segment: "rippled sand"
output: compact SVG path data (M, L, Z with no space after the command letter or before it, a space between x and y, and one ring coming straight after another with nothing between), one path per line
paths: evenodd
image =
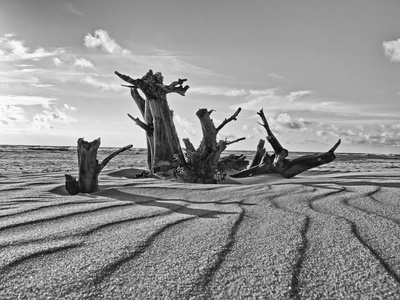
M253 298L266 299L341 299L356 298L371 299L375 296L397 299L400 293L400 170L394 161L392 168L378 168L375 162L363 160L363 168L354 162L340 162L340 169L335 165L306 172L293 179L285 179L272 175L228 181L220 185L205 185L185 184L151 178L143 179L132 179L136 169L107 170L100 175L101 192L68 196L63 186L63 172L25 173L0 176L0 299L206 299L210 298L229 299Z

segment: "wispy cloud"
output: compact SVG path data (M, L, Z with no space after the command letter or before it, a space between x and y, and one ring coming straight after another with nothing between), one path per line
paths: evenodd
M52 104L58 99L55 98L38 96L20 95L0 95L0 103L3 105L18 105L22 106L41 105L47 107Z
M62 8L73 14L80 16L84 16L84 13L78 10L73 4L73 3L60 0L57 0L57 2L59 2L61 4Z
M52 59L54 64L58 67L62 66L63 64L64 66L64 61L61 59L57 57L53 58Z
M75 58L74 65L78 67L85 68L93 68L94 66L91 62L84 58Z
M32 86L39 88L53 87L55 85L47 84L41 84L31 83L31 87Z
M283 77L284 76L273 73L271 73L267 76L269 77L277 79L282 79Z
M392 61L396 62L400 62L400 37L399 39L391 41L387 41L383 42L383 46L385 53L386 56Z
M186 119L178 115L174 115L174 120L177 124L181 126L183 131L186 135L195 136L196 136L196 131L194 127L194 124L189 121Z
M236 110L239 107L245 110L257 111L264 107L269 115L273 115L285 112L317 112L328 113L332 116L357 116L367 118L375 117L376 118L393 118L395 114L390 112L384 113L372 105L354 104L350 102L332 100L320 97L316 92L305 90L294 91L287 93L281 93L278 88L270 88L272 89L256 90L250 90L248 95L242 101L229 107Z
M398 124L379 124L379 126L373 126L371 127L363 126L362 131L360 128L346 129L340 129L336 127L332 128L327 128L323 130L316 131L316 134L326 140L330 138L328 137L342 138L346 144L355 145L360 145L378 147L400 147L400 127L395 126Z
M1 105L0 103L0 128L3 127L11 125L14 123L19 123L26 122L27 120L25 116L25 113L23 108L12 105L6 105L2 103Z
M40 130L44 130L53 129L55 124L57 123L62 124L67 124L77 122L77 120L66 113L66 111L70 110L70 107L66 108L65 105L63 109L54 108L51 110L44 110L43 112L36 114L33 118L32 124L34 128Z
M24 45L26 43L22 40L11 39L15 35L3 35L5 36L0 38L0 61L6 61L29 60L39 60L43 58L60 54L65 53L65 49L60 47L61 48L54 48L48 49L40 47L31 52L30 49Z
M95 48L99 47L104 51L111 54L116 54L129 55L131 52L127 49L122 48L120 45L115 42L115 40L110 37L107 31L100 29L95 31L94 36L92 36L89 32L84 38L84 45L88 48Z
M123 90L121 87L121 85L104 81L101 81L94 77L87 75L89 76L85 76L82 81L85 83L95 87L101 90L102 91L117 91L121 92Z
M215 96L221 96L232 97L243 96L248 95L248 91L247 93L244 89L240 89L234 88L233 89L227 88L215 87L211 87L203 86L205 87L200 87L190 88L187 93L204 95Z

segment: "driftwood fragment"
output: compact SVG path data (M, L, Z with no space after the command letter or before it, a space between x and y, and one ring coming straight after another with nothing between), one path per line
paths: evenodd
M66 181L66 188L69 194L74 195L80 192L85 193L92 193L98 191L98 177L100 173L112 158L113 158L120 153L127 150L132 147L132 145L128 145L124 147L117 150L104 159L99 165L98 161L97 156L98 149L100 145L100 138L97 139L91 142L84 141L83 138L79 138L77 144L77 145L79 176L78 180L74 177L68 174L65 175Z
M245 177L269 173L277 173L286 178L291 178L309 169L323 165L332 162L336 157L334 152L341 143L341 139L327 152L321 153L317 153L313 155L307 155L297 158L291 160L287 158L289 154L288 150L282 147L278 140L272 132L267 121L262 109L257 113L260 117L263 123L258 123L265 128L267 132L267 140L274 150L274 155L269 155L263 147L265 142L260 141L257 147L256 155L250 168L238 173L231 175L231 177ZM260 155L264 155L260 161Z

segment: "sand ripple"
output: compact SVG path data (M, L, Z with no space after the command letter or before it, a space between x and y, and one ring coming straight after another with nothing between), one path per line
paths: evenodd
M290 180L267 176L241 180L239 184L209 185L182 184L154 179L132 179L127 176L102 176L101 191L94 194L65 195L61 173L0 178L0 299L197 299L220 298L299 299L396 298L400 293L400 174L394 171L380 172L332 172L308 173Z

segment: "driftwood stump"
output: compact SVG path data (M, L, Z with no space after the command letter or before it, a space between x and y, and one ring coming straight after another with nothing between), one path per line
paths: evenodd
M207 111L209 110L205 109L199 109L196 114L200 121L202 129L203 138L197 151L188 138L184 140L186 151L186 163L177 169L175 174L178 179L185 182L204 183L218 183L222 181L226 175L225 171L229 169L236 170L241 170L245 168L249 162L245 160L245 156L241 155L241 156L230 155L221 159L221 153L231 144L242 140L246 138L241 138L233 141L221 140L217 143L217 134L226 124L236 119L241 110L240 108L229 118L224 120L222 124L217 127L216 128L210 116L213 110Z
M245 177L269 173L277 173L286 178L291 178L309 169L323 165L332 162L336 157L334 152L340 144L341 140L339 140L328 152L313 154L315 155L307 155L291 160L287 158L289 151L281 146L278 140L272 132L267 121L262 109L257 114L260 116L263 123L258 123L266 129L267 133L267 140L271 145L275 152L273 155L269 155L264 148L265 141L260 139L256 153L250 168L238 173L231 175L231 177Z
M79 178L78 180L74 177L68 174L65 175L66 179L66 188L70 195L74 195L80 192L85 193L92 193L98 191L98 177L100 173L110 160L117 155L122 152L132 147L132 145L125 146L114 152L107 157L99 164L98 162L97 155L98 149L100 145L100 138L97 139L91 142L84 141L82 138L79 138L77 144L78 161L79 173Z
M167 171L178 166L178 160L184 164L184 156L180 144L177 132L173 120L173 112L169 107L167 100L167 94L172 93L177 93L184 96L189 86L182 85L187 79L179 79L168 85L163 85L163 77L160 72L154 73L151 69L146 75L138 79L133 79L116 71L115 74L130 84L131 94L141 113L144 121L133 117L129 114L128 115L132 120L146 132L148 155L147 160L149 169L152 174L161 171ZM144 98L140 95L138 90L142 91L146 98Z

